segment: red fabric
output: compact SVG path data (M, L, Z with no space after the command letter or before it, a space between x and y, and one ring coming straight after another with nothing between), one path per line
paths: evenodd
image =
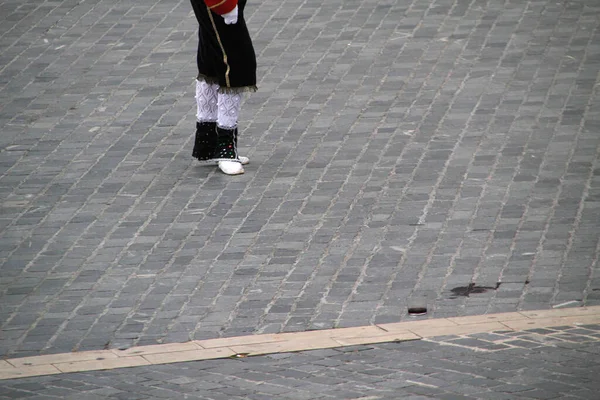
M214 12L220 15L222 15L232 11L234 9L238 2L237 0L204 0L205 4Z

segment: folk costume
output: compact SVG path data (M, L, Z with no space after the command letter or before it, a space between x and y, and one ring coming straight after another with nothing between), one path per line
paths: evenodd
M190 0L199 25L199 37L197 57L198 75L196 83L197 122L193 157L204 163L216 163L223 172L230 175L240 174L244 172L242 165L250 161L245 157L240 157L237 152L238 120L243 92L256 90L256 59L253 45L244 18L244 10L247 0Z

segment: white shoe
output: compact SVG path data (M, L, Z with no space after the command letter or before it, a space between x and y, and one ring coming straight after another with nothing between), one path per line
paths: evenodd
M214 159L209 159L207 160L199 160L198 163L208 165L218 165L219 161ZM243 156L239 156L238 158L239 162L243 165L245 165L249 164L250 161L248 157Z
M234 175L243 174L244 172L243 165L242 167L242 162L238 161L219 161L218 164L219 169L224 173L228 175Z

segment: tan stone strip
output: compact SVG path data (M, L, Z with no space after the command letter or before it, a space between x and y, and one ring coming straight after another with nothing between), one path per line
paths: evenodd
M243 357L259 355L389 342L415 340L447 335L460 335L498 331L518 331L537 328L567 325L590 324L600 323L600 306L520 312L402 322L359 327L302 332L256 335L195 341L184 343L134 347L123 351L117 350L89 351L0 360L0 380L64 373L100 370L234 357Z
M210 349L203 349L191 351L182 351L167 353L161 353L144 356L144 358L150 363L154 365L194 361L223 358L234 356L237 353L226 347Z
M30 377L34 376L53 375L63 373L52 365L46 364L48 365L32 366L25 368L17 368L13 367L5 369L0 369L0 380L10 379Z
M83 361L56 363L51 364L63 373L82 372L100 370L104 370L131 367L148 365L152 364L141 356L129 356L127 357L118 357L114 359L103 359Z
M7 361L16 368L26 368L32 366L48 365L50 360L52 364L56 364L89 361L99 360L116 359L120 357L107 351L83 351L85 352L55 354L11 359Z

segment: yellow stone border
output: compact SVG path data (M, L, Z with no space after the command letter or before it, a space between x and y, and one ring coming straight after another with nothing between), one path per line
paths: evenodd
M58 374L122 368L234 357L244 357L277 353L282 353L376 343L408 341L447 335L462 335L498 331L520 331L529 329L568 325L572 326L600 323L600 306L517 312L474 316L446 318L383 324L350 328L335 329L301 332L257 335L192 341L184 343L133 347L126 350L115 350L89 351L38 356L0 360L0 380Z

